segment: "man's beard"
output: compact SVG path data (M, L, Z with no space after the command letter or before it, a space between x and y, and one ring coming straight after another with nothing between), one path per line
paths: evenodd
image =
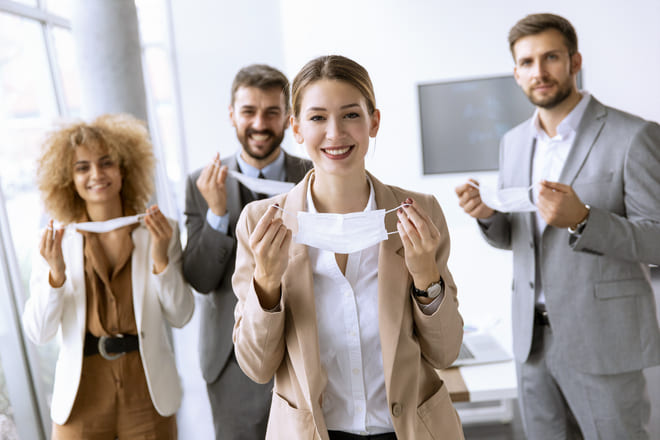
M252 158L258 160L262 160L268 158L281 144L284 137L284 130L278 135L270 130L257 131L255 130L247 129L244 136L238 138L245 153ZM263 151L255 151L251 148L249 143L251 135L255 133L258 134L268 134L271 138L270 142Z
M533 90L526 94L531 103L538 107L545 109L551 109L555 107L561 103L571 95L572 90L572 86L569 80L564 85L560 84L558 91L554 95L539 99L535 98L533 94Z

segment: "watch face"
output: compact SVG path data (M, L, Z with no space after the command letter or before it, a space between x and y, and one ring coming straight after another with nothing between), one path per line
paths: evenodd
M428 290L427 290L429 299L430 298L435 298L441 294L443 290L443 286L440 282L436 282L429 286Z

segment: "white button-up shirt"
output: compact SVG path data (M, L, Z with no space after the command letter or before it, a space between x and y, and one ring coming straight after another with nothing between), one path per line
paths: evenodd
M577 129L591 98L590 93L581 90L582 98L569 114L565 117L557 127L557 134L551 138L540 125L538 110L534 114L532 121L536 134L535 135L536 142L532 167L532 183L536 184L543 180L557 182L576 136ZM536 211L536 221L535 234L536 242L540 243L540 237L547 225L540 213ZM536 285L537 289L537 303L545 303L545 298L541 289L540 279L537 275ZM539 187L535 186L532 192L534 204L538 202Z
M378 263L379 243L364 250L349 254L344 276L336 262L334 253L308 246L313 275L315 300L321 362L327 373L328 382L322 397L322 408L328 429L348 432L361 435L394 432L388 408L379 331L378 312ZM370 195L365 211L376 209L375 196L373 187L370 182ZM308 211L316 213L309 187L307 193Z

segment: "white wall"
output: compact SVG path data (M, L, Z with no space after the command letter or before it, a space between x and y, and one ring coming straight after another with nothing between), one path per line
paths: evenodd
M235 137L227 121L226 110L232 77L240 66L253 62L267 62L279 67L292 78L304 63L317 55L337 53L353 58L368 68L375 86L377 103L382 112L382 123L375 150L368 157L367 168L383 181L416 190L435 194L445 211L453 243L450 264L458 285L461 308L468 321L486 325L501 317L498 331L509 345L509 301L511 277L511 258L508 252L492 249L481 239L473 222L458 208L452 188L464 181L467 175L445 175L423 176L416 84L423 82L498 74L511 72L513 66L506 38L510 27L527 13L552 12L565 16L576 26L583 59L585 88L605 103L657 121L660 117L660 3L656 0L630 0L624 3L616 0L555 0L551 9L547 8L549 2L522 0L509 1L473 0L462 2L411 0L335 0L331 2L300 0L229 2L187 2L173 0L175 29L182 84L185 125L191 168L199 167L218 147L223 154L236 148ZM474 177L494 181L495 173L474 173ZM301 152L288 137L289 151Z

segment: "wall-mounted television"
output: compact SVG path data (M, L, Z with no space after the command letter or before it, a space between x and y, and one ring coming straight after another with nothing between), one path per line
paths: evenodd
M423 167L424 174L451 173L498 170L499 141L503 134L531 116L534 111L534 107L516 83L512 75L504 75L463 80L418 84L420 112ZM578 79L578 88L581 83L580 73Z

